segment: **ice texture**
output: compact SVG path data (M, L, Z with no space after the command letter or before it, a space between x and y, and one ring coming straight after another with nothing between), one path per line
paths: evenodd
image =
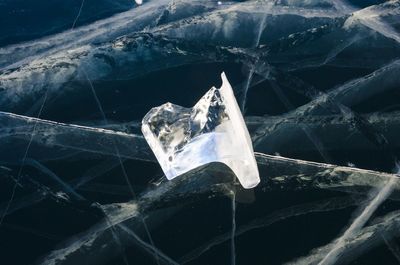
M220 75L223 82L221 88L212 87L197 103L193 108L186 108L170 103L166 103L149 111L143 119L142 124L142 131L145 137L161 166L166 176L170 180L193 169L212 162L220 162L225 164L234 172L242 186L247 189L255 187L260 181L259 173L255 159L251 139L230 85L224 73Z
M146 0L139 6L133 2L112 4L101 0L96 2L83 0L69 6L76 15L63 8L54 20L46 16L36 20L31 14L54 8L53 1L46 1L30 9L31 4L5 4L1 11L8 17L25 16L8 22L0 35L0 105L0 232L7 247L1 258L2 264L90 265L99 264L243 264L249 256L256 264L270 260L280 264L347 264L368 261L372 264L400 261L398 241L400 234L400 169L400 106L398 98L400 79L400 0L380 1L308 0L251 1L167 0ZM260 178L255 191L244 190L229 167L216 163L190 171L171 181L159 175L156 158L140 131L142 115L154 106L153 102L167 95L172 100L180 97L185 89L176 86L182 76L190 76L195 83L207 83L221 66L227 69L226 75L236 74L234 83L230 80L241 109L246 109L245 121L251 138ZM217 157L204 154L204 150L211 150L210 135L224 136L215 132L215 126L202 135L203 128L195 123L196 133L167 146L178 162L175 150L203 154L203 160ZM204 113L172 105L170 115L189 127L194 119L209 113L206 100ZM260 245L242 248L248 242L258 242L261 238L271 248L260 252ZM289 233L283 231L294 221L299 225ZM167 167L173 165L159 143ZM185 156L181 163L193 163ZM235 151L232 144L223 150ZM20 256L21 249L31 250ZM302 245L292 238L302 238ZM174 235L173 245L169 235Z

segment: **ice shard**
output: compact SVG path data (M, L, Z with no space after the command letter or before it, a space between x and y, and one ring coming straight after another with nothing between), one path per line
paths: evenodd
M142 124L142 131L145 137L161 166L166 176L170 180L186 172L212 162L220 162L228 166L235 174L244 188L254 188L260 181L259 174L250 137L231 87L224 73L222 73L222 86L218 89L213 87L191 108L186 108L170 103L166 103L149 111L143 119Z

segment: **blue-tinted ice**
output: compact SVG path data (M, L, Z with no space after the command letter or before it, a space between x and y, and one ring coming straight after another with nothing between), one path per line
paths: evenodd
M184 173L203 165L213 162L220 162L226 164L235 174L244 188L254 188L260 181L259 174L250 137L231 87L224 73L221 74L223 84L219 89L212 87L197 103L193 108L185 108L171 103L167 103L150 110L142 120L142 131L145 137L161 166L166 176L170 180Z

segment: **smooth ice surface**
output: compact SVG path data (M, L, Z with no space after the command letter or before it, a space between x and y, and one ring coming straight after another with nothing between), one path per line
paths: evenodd
M235 174L244 188L254 188L260 181L259 174L250 137L231 87L224 73L221 74L223 83L220 89L212 87L197 103L193 108L186 108L169 103L151 109L142 122L142 131L161 166L166 176L169 180L198 167L213 162L220 162L226 164Z

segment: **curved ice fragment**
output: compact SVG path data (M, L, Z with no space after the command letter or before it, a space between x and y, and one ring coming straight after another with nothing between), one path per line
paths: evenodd
M220 89L213 87L191 108L186 108L169 103L153 108L147 113L142 122L142 131L145 137L161 166L166 176L170 180L184 173L203 165L213 162L220 162L226 164L235 174L244 188L254 188L260 181L259 174L250 137L231 87L224 73L221 76L223 83Z

